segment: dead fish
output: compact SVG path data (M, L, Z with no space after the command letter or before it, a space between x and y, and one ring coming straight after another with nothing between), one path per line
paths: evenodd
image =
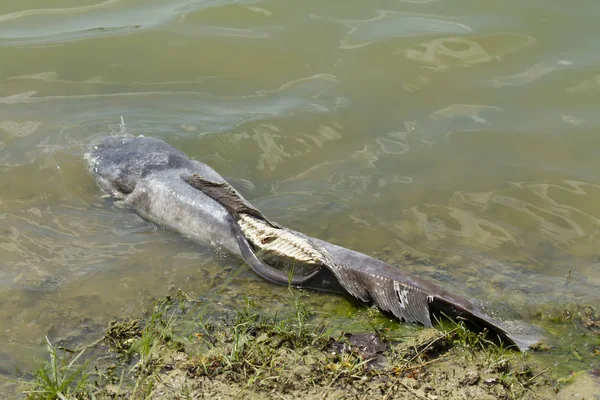
M432 315L443 315L464 320L480 328L486 328L503 340L523 351L539 341L539 335L528 328L520 331L510 324L504 324L491 318L471 300L447 291L440 286L369 256L289 229L269 220L210 166L189 158L182 152L155 138L127 136L106 136L93 143L84 158L99 187L106 193L122 200L145 219L174 230L200 243L219 247L243 259L253 271L266 280L279 284L350 294L364 302L373 304L383 311L391 313L402 321L432 326Z

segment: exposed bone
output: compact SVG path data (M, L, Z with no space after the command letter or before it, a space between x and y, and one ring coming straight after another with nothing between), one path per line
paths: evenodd
M244 234L252 244L264 252L289 259L292 259L298 262L310 264L323 264L325 260L323 256L312 246L305 240L285 230L272 227L267 223L259 219L253 217L247 214L238 214L238 222L241 229Z

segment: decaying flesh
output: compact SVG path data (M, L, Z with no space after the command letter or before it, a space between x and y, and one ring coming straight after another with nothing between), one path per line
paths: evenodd
M274 255L293 262L311 264L323 264L325 261L324 257L305 240L289 232L272 226L263 220L251 216L247 214L239 214L238 223L244 235L256 248L260 249L260 253L267 255Z

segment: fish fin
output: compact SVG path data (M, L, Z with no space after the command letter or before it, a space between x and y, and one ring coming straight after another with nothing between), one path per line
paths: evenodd
M225 180L236 190L243 195L247 195L251 193L256 189L255 185L251 181L244 179L230 178L226 177Z
M530 349L533 346L541 341L542 337L538 334L519 334L507 332L506 336L519 350L523 352Z
M365 302L371 301L380 309L384 311L390 312L399 319L407 322L418 323L428 327L432 326L428 303L428 294L415 287L404 283L386 276L377 275L357 270L345 270L342 268L334 267L334 274L343 287L352 295Z
M485 328L489 331L491 335L496 336L502 341L516 347L520 351L524 352L542 339L542 336L536 328L521 321L500 321L496 320L485 313L478 307L469 302L460 302L464 304L459 304L456 299L452 300L443 297L433 296L431 302L430 306L433 313L443 315L455 319L461 319L471 324L476 326L480 329Z
M481 329L486 328L494 338L498 337L502 341L517 348L521 351L525 351L532 345L540 340L541 336L533 327L527 326L520 321L506 322L497 321L489 316L471 301L463 297L451 294L431 283L423 281L406 273L400 271L378 260L364 256L354 258L352 266L331 262L324 264L331 270L345 290L350 294L364 302L370 302L383 311L389 312L401 320L414 323L419 323L425 326L432 326L432 315L445 316L455 319L461 319ZM366 268L369 262L373 263L370 268ZM357 268L354 263L362 266Z
M199 174L193 174L191 175L182 175L181 178L184 182L221 204L230 214L234 215L241 213L245 213L269 222L258 210L251 205L227 182L221 183L214 182L207 180Z
M360 283L362 287L358 288L356 284L349 284L347 280L340 280L340 282L348 292L364 301L367 296L380 310L390 312L401 320L413 323L419 323L428 327L432 326L431 315L442 313L452 318L460 318L480 328L485 328L493 335L509 345L515 346L519 351L526 351L533 345L539 342L542 336L535 328L520 321L500 321L493 319L469 301L461 301L462 306L456 303L456 299L450 300L433 295L415 286L387 276L381 276L360 271L360 277L354 281ZM446 307L439 308L440 303L445 303Z
M486 316L490 320L494 323L501 329L508 340L521 351L525 351L529 349L534 345L540 342L543 338L540 330L528 324L523 321L517 320L495 321ZM501 338L504 336L500 333Z

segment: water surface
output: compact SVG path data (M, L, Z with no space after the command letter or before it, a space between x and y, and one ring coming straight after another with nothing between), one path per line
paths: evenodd
M200 0L64 0L49 2L30 0L0 3L0 351L0 373L10 376L33 365L33 356L43 356L43 336L81 341L97 337L108 321L139 311L151 296L162 296L179 287L214 304L249 293L272 294L274 302L286 291L259 280L238 261L146 223L130 211L102 198L82 159L83 146L97 136L118 131L122 115L130 132L160 138L211 166L228 178L250 181L243 193L268 216L295 229L384 259L485 303L499 317L519 317L539 325L539 311L569 303L600 305L600 112L600 29L597 22L600 3L591 0L518 2L439 1L304 2ZM562 331L549 333L551 343L568 348L572 338ZM315 294L316 305L342 301L335 296ZM577 367L584 369L598 360L587 356ZM590 354L590 344L584 341L580 353Z

